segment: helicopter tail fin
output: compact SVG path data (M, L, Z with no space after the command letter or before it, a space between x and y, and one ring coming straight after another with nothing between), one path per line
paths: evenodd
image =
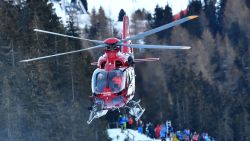
M126 39L129 35L129 20L128 16L125 15L123 18L123 29L122 33L123 31L122 35L122 39ZM131 48L127 46L122 46L122 52L125 53L132 53L133 52L132 48ZM130 41L125 41L124 44L126 44Z

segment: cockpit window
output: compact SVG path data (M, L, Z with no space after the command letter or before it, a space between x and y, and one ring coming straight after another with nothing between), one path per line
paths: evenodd
M100 72L98 73L97 73L96 77L96 81L95 88L97 92L99 92L103 91L106 86L107 76L106 72Z
M96 69L92 77L92 92L96 94L107 93L118 93L124 89L125 87L125 77L126 79L125 75L122 70L119 69L110 71L106 71L102 69Z
M114 70L110 72L109 75L109 87L110 87L112 92L119 92L123 86L123 77L124 79L123 72L120 70Z

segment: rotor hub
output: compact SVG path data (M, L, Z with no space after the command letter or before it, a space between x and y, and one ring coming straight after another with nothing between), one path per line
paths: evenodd
M116 38L106 38L108 39L104 40L104 43L112 45L118 43L120 40Z

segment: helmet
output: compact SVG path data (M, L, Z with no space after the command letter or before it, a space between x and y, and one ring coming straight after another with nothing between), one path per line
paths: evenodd
M101 73L99 73L97 77L99 79L103 79L104 77L105 76Z

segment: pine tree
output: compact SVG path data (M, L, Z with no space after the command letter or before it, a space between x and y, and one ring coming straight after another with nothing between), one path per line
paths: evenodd
M203 28L199 19L195 19L195 20L182 24L182 26L186 27L186 28L189 32L190 33L193 35L198 36L196 37L201 37L202 31L203 33ZM200 0L196 0L198 1L191 1L188 6L188 15L200 15L202 11L202 4Z
M216 11L215 2L212 0L205 0L204 3L205 3L204 10L207 20L208 18L209 23L208 25L210 30L213 35L214 36L215 36L218 30L218 25Z
M164 14L163 19L165 22L165 24L168 23L172 22L173 18L172 10L170 6L168 5L166 5L164 10ZM172 28L170 29L168 29L164 31L165 33L164 32L165 37L163 37L167 40L171 40L170 39Z
M218 29L219 33L223 35L224 21L224 13L227 0L220 0L219 3L219 5L217 7L217 13L218 17L217 15L218 23Z
M104 39L110 37L111 32L109 26L110 28L110 24L107 17L106 17L104 9L101 7L100 6L97 17L98 21L98 27L99 33L103 40Z
M164 11L162 7L160 7L157 5L155 9L154 18L154 22L152 26L153 28L158 27L164 24L163 22L162 24L162 20L164 16Z
M164 9L160 7L157 5L155 9L154 18L153 17L154 21L152 27L153 28L155 28L171 22L172 22L172 10L167 4ZM158 38L163 39L167 39L168 41L170 36L171 30L172 29L167 29L169 30L159 32L158 34L157 32Z
M143 22L148 19L147 18L148 13L144 10L146 9L141 10L139 9L137 10L132 14L130 28L133 29L131 33L133 35L138 34L139 32L143 32L147 29L144 28L147 28L147 23Z
M123 17L127 14L126 13L122 8L119 13L118 20L119 21L123 21Z
M104 9L101 7L100 7L97 14L93 8L91 16L91 25L89 33L89 38L93 39L97 39L102 40L106 38L110 37L111 32L110 28L110 24L107 17L106 17Z
M91 19L90 23L91 21L91 26L89 30L89 38L92 39L96 39L97 38L98 30L98 23L97 14L95 9L92 9L91 15Z
M245 0L245 2L248 8L250 9L250 1L249 0Z

